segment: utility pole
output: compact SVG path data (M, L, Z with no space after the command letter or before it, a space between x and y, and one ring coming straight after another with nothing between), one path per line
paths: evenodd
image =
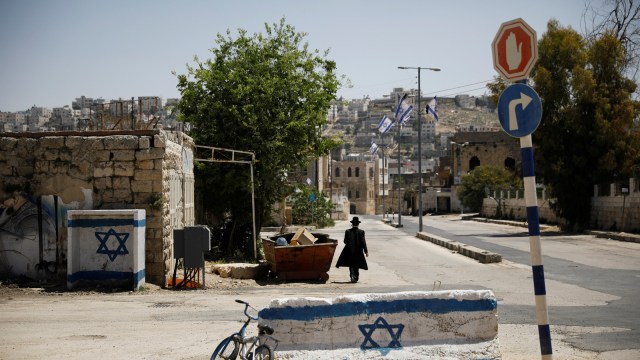
M418 71L418 136L418 161L419 183L418 191L419 213L419 232L423 232L423 217L422 194L422 167L421 134L422 130L421 121L421 80L420 78L421 74L421 70L440 71L442 69L437 68L409 67L400 66L398 69L417 69Z

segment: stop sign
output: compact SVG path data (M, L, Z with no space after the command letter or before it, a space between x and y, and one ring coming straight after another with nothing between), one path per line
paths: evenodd
M525 79L529 74L538 57L536 33L523 19L520 18L503 23L500 27L492 43L492 47L494 67L506 80L515 81Z

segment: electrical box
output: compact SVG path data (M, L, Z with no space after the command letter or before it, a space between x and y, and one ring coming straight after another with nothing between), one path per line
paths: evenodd
M208 227L204 225L197 225L193 226L188 226L183 229L174 229L173 233L174 247L174 259L184 259L184 267L189 268L204 267L204 252L210 250L210 231Z
M185 268L204 267L204 251L210 251L210 231L208 227L204 225L197 225L195 226L188 226L184 228L184 260Z

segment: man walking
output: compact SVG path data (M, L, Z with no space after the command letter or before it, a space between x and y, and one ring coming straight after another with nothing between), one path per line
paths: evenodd
M337 268L342 267L349 267L351 283L356 283L359 279L359 269L369 270L366 262L365 255L368 257L368 251L365 238L365 232L358 228L360 222L357 216L351 220L352 228L345 231L344 241L345 245L340 255L336 264Z

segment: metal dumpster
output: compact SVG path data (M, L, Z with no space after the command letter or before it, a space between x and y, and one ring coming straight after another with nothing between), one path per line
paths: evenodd
M280 246L276 246L276 239L280 237L284 237L289 245L295 233L287 233L273 236L269 238L262 238L263 250L271 272L279 278L283 280L314 280L327 281L329 278L328 272L330 269L333 257L338 241L330 238L328 234L316 233L311 234L317 239L312 245Z

